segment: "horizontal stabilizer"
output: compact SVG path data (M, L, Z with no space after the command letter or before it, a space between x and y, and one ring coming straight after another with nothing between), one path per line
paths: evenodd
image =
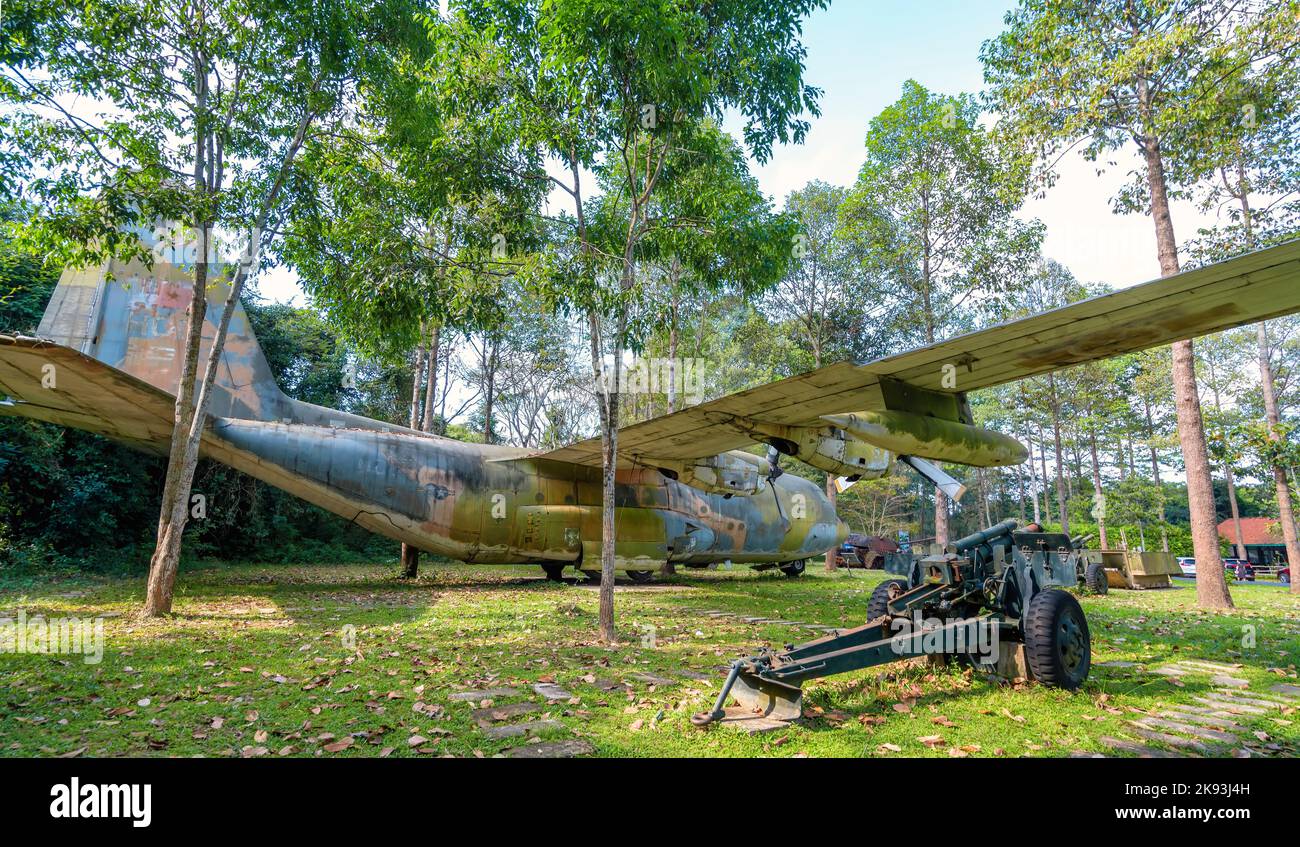
M35 338L0 336L0 414L23 416L79 429L116 439L138 448L165 454L171 439L175 400L164 391L78 351Z

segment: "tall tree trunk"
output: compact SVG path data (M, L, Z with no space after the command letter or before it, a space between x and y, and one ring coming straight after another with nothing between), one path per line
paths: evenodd
M188 320L181 372L173 413L173 427L156 536L146 588L146 599L142 614L146 616L160 616L170 613L184 530L187 521L193 468L197 463L197 450L190 451L190 435L196 417L201 418L195 407L195 388L202 334L206 319L211 226L205 214L196 214L192 221L199 243L199 254L195 263L193 291L187 315ZM193 186L198 193L205 196L210 193L208 147L203 136L196 137L193 167ZM195 113L207 109L207 69L204 58L196 55L194 71ZM192 464L189 458L191 451L196 456Z
M1017 513L1018 520L1022 526L1026 523L1026 497L1025 474L1023 466L1017 466L1016 470L1017 498L1018 502ZM1032 469L1032 454L1029 462Z
M195 417L194 394L202 330L206 320L208 262L199 260L195 266L194 289L187 315L188 322L181 374L174 410L173 427L156 536L156 546L152 555L146 589L146 601L142 612L144 616L160 616L170 613L184 530L188 518L190 486L196 462L189 462L189 435ZM205 222L195 221L201 247L206 255L209 228Z
M1043 515L1045 523L1052 523L1052 513L1050 505L1050 498L1048 492L1048 473L1046 444L1041 422L1037 424L1039 439L1039 454L1041 463L1043 496Z
M669 383L667 387L667 413L672 415L677 409L678 356L679 342L679 311L676 287L680 272L680 259L673 257L670 297L669 348ZM659 571L664 576L676 574L674 563L666 560Z
M1193 345L1191 339L1172 344L1173 360L1172 377L1179 438L1184 460L1194 552L1197 563L1197 585L1198 605L1204 608L1224 609L1233 607L1219 548L1212 482L1196 377ZM1149 193L1162 277L1178 273L1180 269L1167 192L1167 187L1159 141L1149 132L1141 144L1146 166ZM1147 128L1152 125L1146 84L1141 82L1139 97Z
M1233 521L1235 542L1234 546L1236 557L1245 560L1247 555L1233 470L1230 462L1225 461L1224 469L1231 516Z
M260 261L261 235L281 193L290 168L316 113L306 110L282 157L275 177L261 200L261 205L250 228L252 241L245 261L238 265L200 377L198 365L202 334L207 312L208 263L212 257L211 228L205 212L194 216L200 252L188 316L186 340L174 412L173 427L155 546L150 565L142 616L163 616L171 611L184 529L189 513L191 488L211 395L233 313L238 306L246 275ZM209 198L222 188L223 173L221 141L200 133L196 138L193 177L195 190ZM194 68L194 111L201 114L207 110L207 67L204 56L197 59ZM321 81L317 76L313 93Z
M1029 492L1032 504L1033 523L1041 524L1041 515L1038 497L1038 484L1037 461L1035 454L1035 441L1027 438L1027 445L1029 449L1030 488Z
M1092 477L1094 492L1094 515L1097 520L1100 549L1110 549L1107 529L1105 496L1102 483L1095 434L1090 432L1089 437Z
M976 468L977 482L981 503L981 513L984 523L984 527L992 526L993 522L989 503L990 493L986 471L984 468Z
M425 388L426 376L425 324L421 322L419 334L420 340L416 348L412 374L413 387L409 406L408 425L411 429L421 430L421 412L429 403L428 395L421 403L421 391ZM414 579L418 577L420 549L403 541L400 550L401 577L405 579ZM428 362L428 369L432 370L436 368L436 360Z
M1146 423L1146 434L1152 469L1153 481L1156 487L1158 495L1160 528L1162 543L1162 551L1166 553L1170 552L1169 547L1164 493L1159 461L1154 440L1154 423L1149 399L1144 396L1143 400Z
M825 480L825 492L832 509L835 510L837 499L837 490L835 484L835 479L833 475L828 473ZM824 562L826 573L833 573L836 569L836 547L832 547L825 552L824 557Z
M1057 394L1054 374L1048 374L1048 382L1050 393L1050 404L1052 415L1055 455L1055 478L1058 513L1063 533L1069 534L1069 519L1067 507L1067 499L1063 469L1064 462L1062 444L1061 421L1061 405Z
M1291 567L1293 576L1290 589L1293 594L1300 594L1300 582L1294 578L1295 567L1300 561L1300 545L1286 469L1277 463L1273 463L1272 468L1280 522L1287 553L1288 563ZM1280 423L1280 411L1277 399L1271 360L1271 349L1268 338L1266 321L1257 326L1258 361L1270 441L1277 442L1281 440Z
M593 366L604 383L603 396L598 392L598 401L601 408L602 452L602 524L601 577L599 593L599 628L601 640L613 644L616 640L614 616L614 588L617 544L615 513L616 492L617 444L621 379L621 339L623 335L625 315L621 311L614 344L612 373L604 376L600 353L599 318L594 312L589 314L589 323L593 339L592 346Z
M1230 456L1225 455L1224 460L1225 483L1229 501L1231 517L1233 522L1235 543L1234 545L1236 557L1245 560L1247 556L1236 490L1235 479ZM1222 421L1222 408L1217 376L1211 362L1211 380L1213 387L1213 397L1216 411ZM1227 433L1221 429L1220 436L1225 446L1225 451L1229 448Z
M433 322L429 336L428 353L428 363L422 424L422 432L431 433L437 428L435 418L435 400L438 388L438 371L440 359L440 326L437 322Z
M935 544L945 545L949 542L950 528L949 499L945 493L936 487L934 490L935 498L934 518L935 522Z
M486 369L485 409L482 435L485 444L494 443L494 426L495 377L499 362L500 337L493 336L490 340L485 339Z
M1257 326L1257 356L1261 379L1261 391L1264 401L1270 441L1276 442L1281 440L1280 426L1281 420L1271 360L1271 347L1268 337L1268 322L1260 322ZM1293 570L1300 561L1300 545L1288 480L1287 471L1280 463L1274 462L1271 467L1280 522L1289 564ZM1249 188L1246 178L1244 166L1238 161L1236 169L1238 181L1238 195L1243 214L1242 218L1248 250L1256 247L1253 229L1253 213L1249 200ZM1290 590L1294 594L1300 594L1300 584L1293 577Z
M669 383L667 389L667 412L671 414L677 411L678 352L679 344L679 305L677 293L677 285L681 275L681 265L679 257L673 256L670 275L669 351Z

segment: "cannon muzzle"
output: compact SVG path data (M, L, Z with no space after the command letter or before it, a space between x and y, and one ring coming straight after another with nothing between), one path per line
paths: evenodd
M954 551L960 553L990 542L1004 536L1008 536L1017 529L1019 525L1015 519L1009 519L960 539L952 545Z

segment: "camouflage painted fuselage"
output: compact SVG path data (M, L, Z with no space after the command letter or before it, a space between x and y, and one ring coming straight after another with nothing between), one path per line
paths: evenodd
M201 444L202 454L289 492L375 532L449 558L478 563L568 563L598 568L602 510L601 469L587 465L534 458L536 450L464 443L296 400L280 391L241 305L235 306L208 409L210 420ZM616 496L617 560L619 568L651 569L667 561L698 565L728 560L756 564L794 561L822 553L848 534L818 486L788 473L752 496L712 494L672 480L656 469L636 467L619 471ZM193 268L182 264L133 262L65 272L42 320L39 335L109 366L89 384L81 401L105 409L112 399L140 394L139 380L172 397L180 378L181 351L193 289ZM98 431L148 450L166 452L166 437L154 426L145 434L122 421L98 427L87 419L50 416L46 418ZM223 277L210 287L200 356L205 360L229 293ZM42 416L40 404L30 404L14 412Z
M589 563L598 560L601 525L601 469L527 458L529 450L470 444L404 430L384 431L221 419L204 441L204 453L349 519L370 530L450 558L479 563ZM686 564L790 562L818 555L842 541L847 531L818 485L791 474L781 475L753 497L710 494L672 480L652 468L620 470L616 487L617 564L622 569L651 569L667 561Z

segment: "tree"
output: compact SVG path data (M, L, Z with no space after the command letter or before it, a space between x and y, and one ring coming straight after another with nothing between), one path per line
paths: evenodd
M110 256L148 258L139 239L125 228L161 220L183 220L193 231L194 282L174 413L174 424L144 615L169 613L199 445L229 322L247 278L263 264L263 250L278 232L286 182L299 151L324 118L337 112L361 75L382 69L381 48L410 29L412 8L402 0L364 5L338 0L307 3L186 2L167 8L134 0L91 1L75 6L30 2L6 9L0 97L11 106L0 125L5 145L28 155L17 182L39 207L24 235L74 265L97 263ZM200 345L215 254L214 230L223 226L252 234L233 274L207 359L200 364ZM91 119L63 105L74 96L88 97L103 110Z
M637 275L639 284L623 289L626 314L622 336L624 345L640 351L649 335L666 320L668 324L668 409L675 411L678 401L676 384L680 375L685 390L698 374L692 363L678 361L677 303L682 299L705 299L725 294L743 300L752 300L775 284L783 275L794 250L795 222L789 215L775 214L749 169L742 147L708 118L693 126L680 126L674 134L673 146L662 162L658 186L644 209L644 224L633 258L644 271ZM626 161L617 158L597 171L605 192L592 203L591 234L600 253L613 256L624 249L634 209L627 197ZM640 385L630 399L635 403L644 398L649 413L655 385ZM655 267L667 271L656 282ZM672 572L672 564L666 562L663 571Z
M1006 16L1004 33L985 43L981 52L992 105L1001 114L1000 133L1038 152L1044 184L1050 184L1058 158L1077 146L1090 161L1132 144L1142 165L1114 202L1118 211L1146 211L1152 216L1162 276L1181 270L1169 202L1171 192L1195 177L1189 165L1198 138L1215 123L1207 120L1217 82L1238 67L1272 56L1279 48L1269 33L1294 21L1295 10L1282 3L1260 10L1244 4L1190 0L1024 0ZM1220 562L1210 469L1196 379L1191 340L1174 343L1172 370L1179 435L1185 463L1198 571L1208 577L1197 580L1198 603L1206 608L1230 608L1232 604ZM1240 49L1249 43L1257 50Z
M529 136L560 164L563 175L543 175L572 202L572 249L557 251L552 295L556 303L585 316L598 401L603 463L601 550L600 633L604 641L614 641L613 590L616 541L614 499L623 351L627 348L628 303L637 284L637 247L645 236L664 166L682 131L691 131L706 118L720 119L729 107L744 116L743 140L757 159L765 161L776 142L801 141L808 127L799 115L806 110L816 113L817 90L802 83L804 50L799 40L802 19L810 10L826 6L825 0L722 0L718 2L668 0L480 0L456 6L453 14L491 27L495 47L507 55L532 107ZM627 207L627 225L619 252L608 257L597 252L588 223L584 172L601 166L609 173L621 163L621 200Z
M827 363L827 352L843 350L842 332L848 313L862 310L869 299L861 296L861 286L853 284L860 278L852 273L844 247L836 233L840 209L846 194L844 190L815 180L786 198L786 212L798 216L801 231L796 243L791 269L769 297L768 312L791 319L799 339L810 351L814 370ZM825 491L832 504L836 504L837 490L833 474L826 474ZM835 570L836 550L828 550L825 555L825 567L828 572Z
M1213 261L1295 236L1300 228L1300 115L1293 106L1300 91L1300 73L1293 58L1300 40L1295 32L1266 19L1262 35L1275 46L1272 61L1229 61L1230 72L1219 78L1215 109L1208 113L1217 123L1192 149L1195 157L1187 170L1203 177L1197 186L1202 210L1227 210L1228 224L1201 231L1190 252L1194 261ZM1283 440L1275 363L1275 338L1285 320L1257 324L1255 346L1268 445L1263 453L1277 455ZM1276 504L1289 562L1300 561L1300 542L1285 463L1276 460L1267 463L1273 479ZM1300 593L1300 586L1293 579L1291 591ZM1243 51L1248 59L1254 50Z
M930 345L967 314L984 309L997 310L1024 279L1017 271L1039 249L1041 225L1019 221L1013 215L1025 196L1024 163L1004 157L979 124L980 110L973 97L935 94L909 79L899 99L871 121L866 138L866 158L855 185L842 204L839 230L862 273L869 275L898 306L903 319L898 327L916 340ZM946 494L935 489L936 541L948 541L948 506Z
M1231 401L1238 392L1241 375L1246 363L1242 335L1238 333L1221 333L1202 339L1197 347L1199 370L1212 404L1207 420L1210 436L1208 446L1211 456L1222 465L1233 525L1235 555L1245 560L1246 554L1234 467L1241 459L1240 416L1234 407L1225 408L1225 400Z
M536 214L542 184L527 174L541 167L536 151L521 142L520 118L508 76L489 66L494 57L474 52L479 37L462 19L423 15L421 36L395 55L393 72L365 81L348 121L309 145L296 173L295 214L286 242L286 257L298 270L305 288L349 337L370 354L389 360L410 358L411 390L405 423L412 429L432 432L442 349L451 331L488 338L489 352L499 345L507 304L506 289L527 272L539 242ZM418 573L419 550L403 543L402 575L413 579ZM491 443L493 387L488 379L484 441Z

